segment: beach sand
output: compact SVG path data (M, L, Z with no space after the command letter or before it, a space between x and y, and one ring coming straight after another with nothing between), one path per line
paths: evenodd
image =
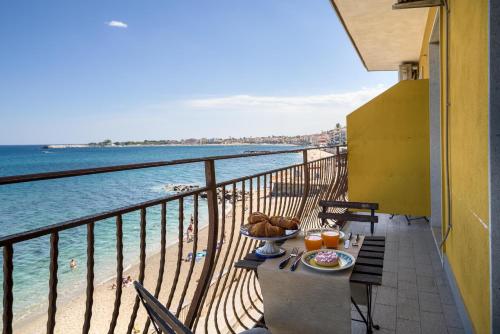
M308 161L312 161L317 160L328 157L334 155L331 153L327 152L323 150L317 149L312 150L308 151Z
M235 246L238 250L237 255L246 253L255 243L251 244L249 239L240 236L239 229L241 222L245 223L249 213L248 207L242 210L241 202L237 202L234 211L226 203L225 228L225 241L220 252L218 264L214 272L213 280L222 272L234 279L241 279L248 275L236 274L232 264L231 259ZM94 290L91 326L90 333L97 334L107 333L109 328L114 306L116 290L110 288L117 278L113 278L96 286ZM86 294L84 292L76 298L63 302L58 298L55 333L61 334L76 333L81 333L84 321ZM177 310L184 289L185 293L184 303L191 300L203 267L205 257L193 264L191 278L187 280L190 269L191 262L182 261L177 286L173 295L170 310ZM166 248L166 258L162 288L158 299L165 304L168 300L173 286L179 251L177 242ZM120 311L116 327L114 333L126 333L136 297L136 293L133 286L123 288ZM155 290L160 264L160 253L147 254L144 285L152 294ZM38 334L46 331L47 314L14 324L14 332L24 334ZM206 248L208 231L206 227L199 230L197 252L202 251ZM146 319L146 312L141 304L134 327L141 333ZM261 306L261 302L255 296L251 301L247 298L245 302L251 316L258 319L261 315L250 306L252 302ZM317 149L309 152L308 160L311 161L332 155ZM131 276L134 280L139 278L139 264L136 264L124 272L124 277ZM188 243L183 242L183 249L180 255L184 260L189 252L193 252L194 242ZM228 332L220 310L217 314L219 321L221 333ZM221 268L232 236L233 240L230 255L223 270ZM180 319L184 320L189 305L181 305ZM234 307L237 311L241 306L238 297ZM235 319L230 320L230 325L237 327ZM232 305L228 307L229 315L233 314ZM199 327L203 325L204 317L199 320ZM253 204L254 211L257 206L255 197ZM213 318L210 318L209 326L213 326ZM248 324L254 323L247 316ZM154 332L151 325L148 332ZM234 227L231 221L234 216ZM208 300L212 293L210 289Z
M115 299L116 290L111 288L117 278L113 278L96 286L94 292L94 302L90 333L107 333L110 325ZM84 321L86 294L83 293L77 297L63 303L58 303L56 318L56 328L55 333L81 333ZM179 254L177 242L166 248L166 257L162 288L159 299L164 303L168 300L176 270L177 260ZM115 333L126 333L136 296L136 292L133 286L129 286L122 289L121 306ZM147 257L146 264L144 285L152 294L155 290L160 264L160 252ZM46 331L47 314L22 323L15 327L15 333L37 334ZM182 261L175 295L173 296L170 310L176 310L187 278L191 262ZM205 257L199 260L194 262L192 275L187 288L185 300L190 301L202 270ZM208 230L205 226L198 232L198 252L206 249ZM146 318L146 314L141 304L140 306L135 327L141 331ZM124 272L124 277L131 276L135 281L139 276L139 264L136 264ZM186 259L189 252L193 252L193 242L189 243L183 242L182 258ZM226 224L226 238L231 234L231 224ZM241 204L236 207L236 216L241 215ZM226 246L221 249L221 257L225 254ZM239 222L236 223L238 227L234 232L235 237L239 230ZM232 215L228 214L226 219L231 219Z

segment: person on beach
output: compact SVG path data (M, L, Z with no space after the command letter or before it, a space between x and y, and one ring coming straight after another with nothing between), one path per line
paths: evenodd
M123 278L122 282L122 286L124 287L128 287L132 285L133 281L132 277L131 276L127 276L127 278Z
M193 233L194 219L192 215L191 214L190 223L187 229L187 241L188 243L192 241L193 239Z
M77 268L77 263L75 259L71 259L69 265L70 269L73 270Z

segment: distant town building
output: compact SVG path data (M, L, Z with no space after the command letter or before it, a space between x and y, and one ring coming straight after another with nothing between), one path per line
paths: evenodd
M334 129L323 131L317 134L289 136L282 136L246 137L236 138L232 137L224 138L192 138L176 140L153 140L135 141L113 142L108 139L98 143L94 143L78 145L73 145L80 147L89 147L130 146L144 146L167 145L202 145L233 144L283 144L305 146L321 146L346 145L346 128L337 123ZM70 145L63 145L66 147L72 146Z

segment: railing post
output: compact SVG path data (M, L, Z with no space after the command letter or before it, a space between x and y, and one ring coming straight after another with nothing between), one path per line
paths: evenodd
M302 198L298 214L299 217L302 218L304 208L309 194L310 182L310 175L309 171L307 150L303 150L303 160L304 178L304 182L302 192Z
M3 312L3 334L12 334L13 332L12 326L13 318L13 244L6 244L3 249Z
M49 286L49 303L48 307L47 330L47 334L53 334L56 322L57 300L58 271L59 244L59 232L56 231L51 233L50 240L50 263Z
M217 244L218 226L219 221L218 214L218 204L216 180L215 169L215 161L211 159L205 161L205 176L207 192L208 219L209 221L208 231L207 250L206 257L200 278L185 320L185 325L190 328L192 327L202 305L201 304L204 299L204 295L209 291L211 275L214 268L214 262Z

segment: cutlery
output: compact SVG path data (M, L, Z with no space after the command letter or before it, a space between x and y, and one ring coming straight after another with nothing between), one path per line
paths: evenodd
M301 260L302 254L303 256L304 251L301 251L297 256L297 257L293 264L292 265L290 270L293 271L295 271L298 265Z
M359 233L358 235L357 233L355 241L352 243L352 246L358 246L359 237Z
M350 245L350 241L352 237L352 232L350 232L347 238L347 239L344 243L344 248L347 249L348 249Z
M285 268L289 261L292 257L296 257L299 251L298 248L294 247L291 252L289 256L286 259L279 263L279 268L281 269Z

